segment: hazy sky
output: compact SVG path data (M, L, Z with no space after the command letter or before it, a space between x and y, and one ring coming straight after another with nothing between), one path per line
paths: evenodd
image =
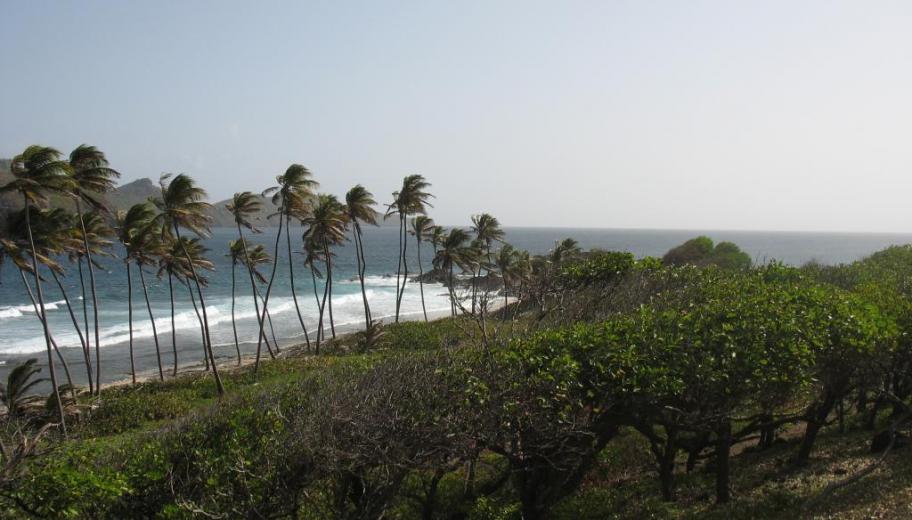
M61 2L0 0L0 156L11 156L35 142L68 151L82 141L102 148L127 180L173 172L191 173L218 200L244 189L262 190L293 161L309 166L326 191L342 195L354 183L363 183L385 202L406 173L425 174L437 196L432 214L442 224L464 223L472 212L489 211L507 225L801 230L912 231L912 2L760 1L501 2L493 1L339 2Z

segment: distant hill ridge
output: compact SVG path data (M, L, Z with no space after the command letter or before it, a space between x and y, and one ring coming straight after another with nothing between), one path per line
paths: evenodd
M160 194L159 187L157 183L147 178L141 178L119 186L111 192L104 195L107 205L114 211L126 210L133 205L147 200ZM233 217L226 207L230 199L213 203L213 208L210 213L213 227L231 227L235 226ZM267 219L268 215L276 213L277 207L268 200L261 197L263 201L263 209L251 219L257 227L271 227L279 225L277 219ZM0 195L0 221L4 220L8 213L22 208L22 202L13 194ZM0 187L12 180L9 159L0 159ZM65 198L57 198L51 203L70 209L74 208L72 201ZM383 225L390 225L397 224L398 220L391 220Z

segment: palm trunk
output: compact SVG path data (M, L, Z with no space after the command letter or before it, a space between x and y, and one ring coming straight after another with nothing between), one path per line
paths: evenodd
M327 299L330 293L331 269L331 259L328 246L324 237L322 243L325 257L326 273L326 281L324 284L324 292L319 311L318 341L317 343L316 354L319 354L320 339L325 338L323 331L323 320Z
M296 293L293 264L294 264L293 260L290 236L290 218L286 213L286 238L289 266L290 282L293 299L298 319L304 333L308 349L310 348L310 343L308 331L302 317Z
M83 244L85 252L89 274L91 292L93 308L94 332L96 355L96 376L95 380L100 383L101 377L100 348L100 336L99 313L93 263L83 216L81 209L81 202L77 197L76 202L77 212L82 232ZM96 395L100 395L100 384L96 387Z
M32 265L41 316L47 351L48 365L51 381L53 387L52 392L56 399L58 413L62 430L65 437L67 434L64 411L60 397L56 373L54 368L51 341L51 337L46 317L45 307L38 269L37 253L32 233L30 221L30 207L28 198L24 196L25 204L26 224L32 259Z
M316 281L316 277L315 272L312 265L309 271L311 271L313 287L313 291L316 305L319 309L320 305L320 300L317 286Z
M129 350L131 370L131 376L132 384L136 385L136 375L134 349L133 326L132 288L131 263L130 265L129 259L126 263L126 268L128 287L128 312Z
M421 299L422 306L425 322L427 322L428 318L425 305L425 301L423 289L423 268L421 258L421 254L420 245L421 241L419 236L416 233L417 251L419 270L419 283Z
M72 308L66 291L59 277L55 271L51 268L51 272L60 290L66 304L68 312L74 327L79 337L82 348L87 369L87 378L90 394L93 392L93 385L92 372L90 363L90 359L87 352L85 339L79 326L78 321Z
M272 270L265 294L263 305L263 314L258 321L259 331L257 348L254 369L255 374L258 370L261 355L262 341L264 334L265 317L267 309L269 298L278 266L278 257L280 240L283 227L284 220L280 215L279 226L275 243ZM282 213L285 213L283 208Z
M397 297L396 316L396 321L398 322L402 299L405 291L408 280L407 249L407 229L405 223L405 218L403 215L403 231L402 254L402 260L403 274L401 290Z
M60 351L59 347L53 337L51 335L51 341L52 347L56 354L64 370L66 379L71 389L75 389L67 362ZM31 290L31 288L21 270L20 272L35 313L40 318L38 305L34 295ZM73 396L75 399L75 390L72 390Z
M168 280L170 304L171 316L171 333L172 339L173 361L173 376L177 376L178 370L178 357L176 343L175 314L175 310L173 286L173 277L169 268L168 273Z
M276 351L279 352L278 342L276 338L270 313L267 310L264 314L264 318L268 321L273 342L276 346ZM262 338L264 343L271 358L271 359L275 359L275 355L266 336L264 331ZM255 305L258 309L258 301L262 300L262 296L256 286L254 286Z
M191 258L184 243L180 239L179 226L174 226L177 239L180 243L195 283L202 310L205 334L205 345L210 361L218 395L222 396L225 392L217 367L212 346L205 301L199 280Z
M329 290L328 308L330 325L332 336L334 341L336 338L336 334L334 326L333 309L332 295L333 287L332 268L332 264L331 257L327 256L328 261L327 266L327 282Z
M402 268L402 264L404 256L403 245L403 234L405 226L404 218L400 212L399 218L400 222L399 237L398 236L399 244L399 257L397 267L397 276L395 317L395 321L397 324L399 319L400 297L400 279Z
M363 256L363 248L361 238L361 232L359 223L355 219L354 224L354 233L357 265L363 301L365 316L365 328L368 329L372 326L372 322L368 300L366 294L366 290L364 278L365 266L366 262Z
M245 261L251 286L251 290L255 306L258 324L261 319L259 303L259 295L254 278L253 271L253 267L250 261L247 245L240 225L238 222L237 227L239 235L243 248ZM261 331L261 335L265 341L265 333ZM267 342L267 349L271 350Z
M79 254L77 262L80 282L82 302L85 337L85 348L86 352L85 356L87 360L87 370L91 373L93 369L91 362L91 341L89 331L87 295L82 265L82 256ZM90 394L94 395L94 393L90 383ZM93 376L90 376L89 380L93 380Z
M241 364L241 354L239 344L236 324L235 307L236 279L236 262L232 259L232 274L231 278L232 282L231 297L231 313L233 333L237 356L237 363L239 367Z
M137 264L140 275L143 292L147 310L149 317L153 333L153 338L155 346L159 373L161 382L164 380L163 373L163 368L159 341L157 332L157 328L151 306L148 294L146 282L145 283L143 268L142 264L138 263Z
M196 298L188 279L185 283L196 316L198 320L201 339L201 344L204 354L203 358L206 371L210 371L210 365L206 345L205 329L202 317L196 302Z
M456 312L456 308L454 286L454 279L453 268L452 263L449 267L449 291L451 304L451 308L452 316L455 317L457 313Z

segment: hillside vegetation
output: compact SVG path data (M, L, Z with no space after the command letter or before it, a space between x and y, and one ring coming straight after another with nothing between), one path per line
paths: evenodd
M519 301L497 312L480 311L432 323L402 323L336 340L319 356L300 346L259 368L238 368L225 375L226 397L218 398L213 380L203 374L103 391L100 397L82 396L69 407L73 418L69 439L39 429L41 413L7 420L6 446L38 447L18 461L7 457L0 492L6 516L214 518L590 519L611 518L881 518L909 516L912 470L902 432L908 428L912 387L912 246L894 247L848 266L791 268L775 264L750 268L667 266L655 258L636 259L628 253L596 251L586 254L558 245L550 255L532 258L533 273L511 292Z

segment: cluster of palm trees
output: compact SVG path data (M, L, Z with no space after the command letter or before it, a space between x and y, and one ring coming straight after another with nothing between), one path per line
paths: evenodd
M208 281L204 273L215 269L201 241L210 231L210 209L205 192L187 174L161 176L159 195L114 215L102 196L113 189L120 174L110 166L103 152L83 144L66 157L52 147L30 146L10 163L13 180L0 188L0 192L18 193L25 207L9 216L0 236L0 260L8 257L17 268L44 332L50 377L61 423L65 432L65 420L55 368L55 356L60 362L72 388L69 369L54 340L46 316L41 265L49 273L64 296L71 322L80 340L90 394L101 390L100 320L95 275L100 256L113 256L112 245L116 239L123 247L122 259L127 279L130 358L133 381L137 380L133 346L133 267L138 271L146 313L151 323L159 378L163 380L166 372L146 280L146 270L167 281L171 308L171 333L172 375L179 371L175 327L175 285L185 287L200 325L203 361L212 374L219 394L224 392L213 349L204 289ZM377 226L382 218L399 218L399 244L394 320L399 321L403 296L409 280L408 247L411 235L416 242L419 288L424 319L428 319L423 287L426 276L421 247L424 242L432 245L434 279L444 281L448 288L452 312L485 312L486 300L479 297L479 281L501 280L504 297L532 271L529 255L505 244L495 251L494 244L503 243L504 233L497 219L488 214L473 216L471 229L444 229L427 216L430 184L420 175L406 176L382 215L372 193L359 184L349 190L342 201L333 195L316 192L318 184L304 165L292 164L261 196L252 192L237 193L226 207L234 218L238 237L227 245L232 267L232 321L238 364L242 361L235 318L236 267L246 269L258 325L255 371L259 365L263 345L272 357L281 351L273 329L269 307L281 253L283 232L294 308L309 350L312 332L317 354L328 333L336 337L332 300L335 249L350 239L354 245L366 327L370 331L375 325L365 286L366 260L363 237L364 226ZM310 270L318 319L316 330L309 332L302 315L294 278L295 248L302 254L302 264ZM262 245L250 245L245 234L261 232L253 223L267 199L274 205L278 228L271 257ZM82 295L82 324L59 277L65 276L64 258L77 267ZM455 293L458 285L471 288L471 306ZM291 238L293 220L305 227L300 242ZM470 284L457 279L456 271L470 275ZM317 278L324 279L322 294L318 291ZM268 323L272 340L265 334ZM270 266L268 277L261 269ZM91 313L86 298L92 298Z

